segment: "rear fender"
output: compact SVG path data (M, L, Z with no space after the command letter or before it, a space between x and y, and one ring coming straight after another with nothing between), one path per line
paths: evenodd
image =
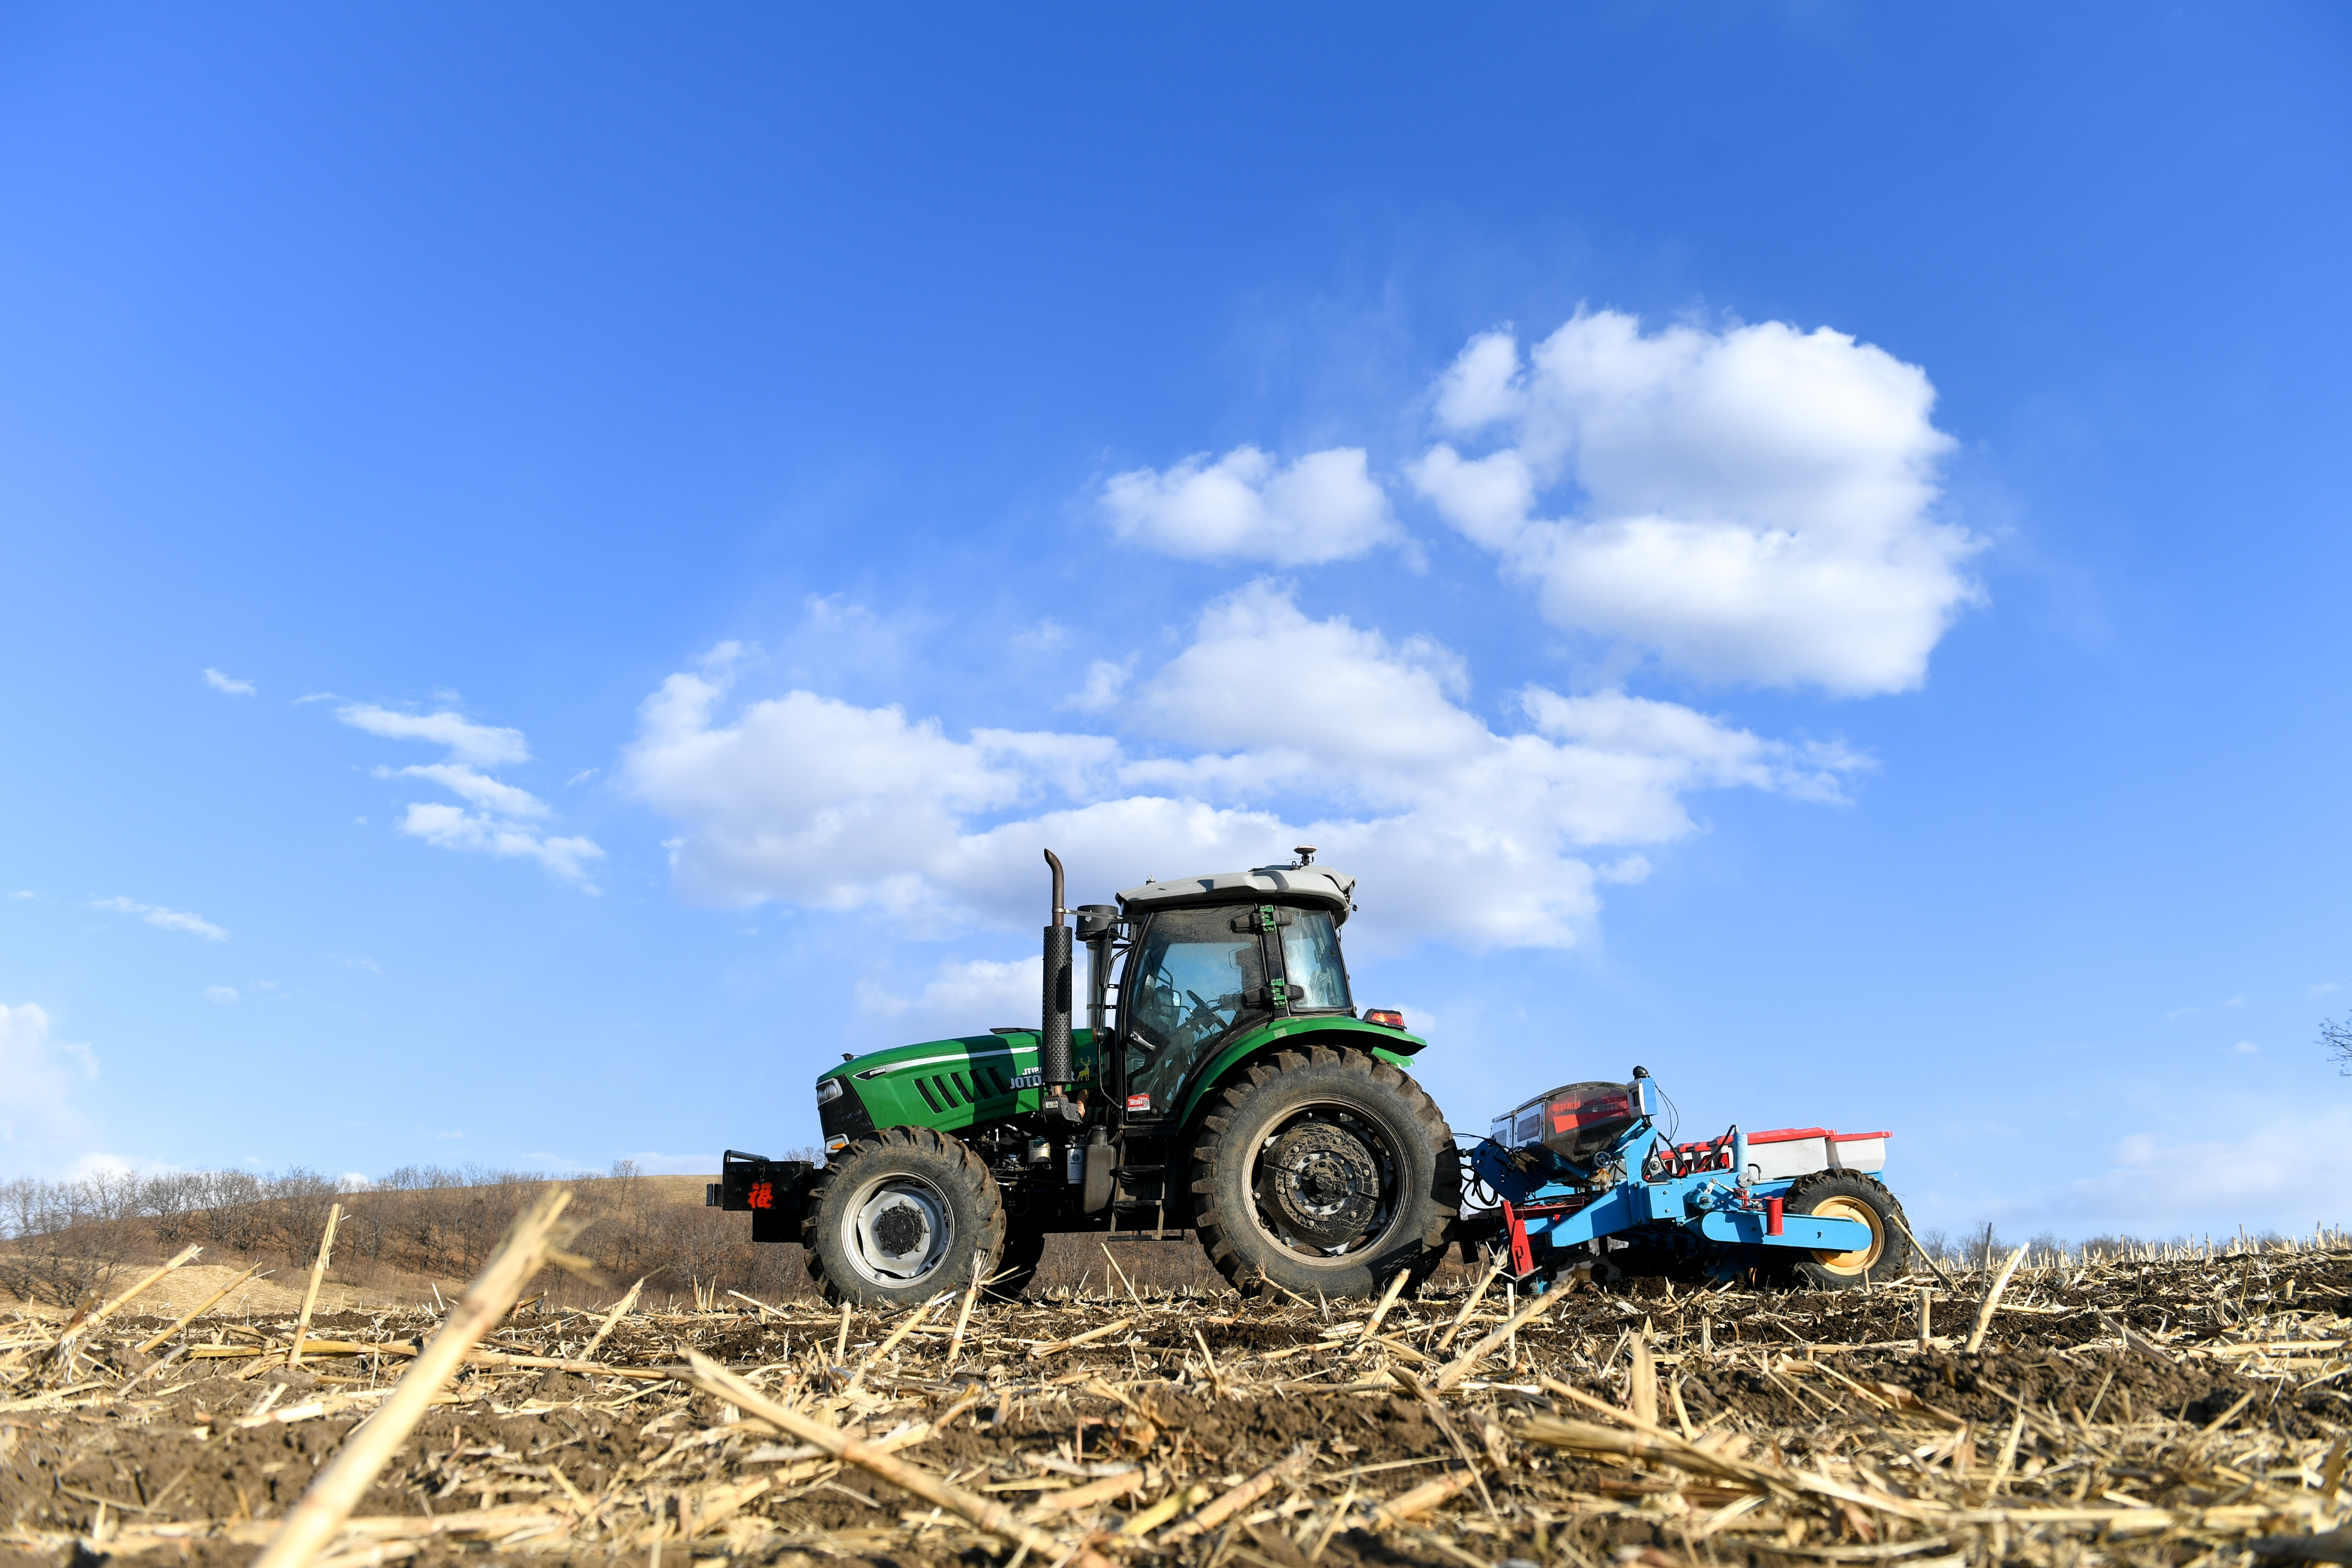
M1427 1044L1421 1037L1339 1016L1277 1019L1233 1040L1216 1053L1187 1090L1178 1124L1191 1130L1212 1093L1230 1083L1257 1059L1279 1050L1318 1045L1367 1052L1402 1070L1410 1070L1410 1057Z

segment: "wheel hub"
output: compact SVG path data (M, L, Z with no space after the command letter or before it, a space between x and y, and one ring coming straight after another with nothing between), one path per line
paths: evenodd
M1884 1249L1883 1228L1877 1214L1859 1199L1837 1194L1816 1205L1811 1212L1820 1217L1855 1220L1869 1227L1873 1238L1867 1247L1842 1253L1817 1251L1812 1255L1822 1265L1841 1274L1853 1275L1864 1273L1875 1265Z
M898 1284L918 1279L936 1268L948 1248L951 1228L950 1211L939 1194L910 1180L894 1181L867 1194L856 1209L852 1227L856 1260L868 1276L880 1283Z
M890 1257L902 1257L915 1250L920 1244L928 1228L913 1203L899 1203L887 1207L874 1223L872 1232L880 1250Z
M1261 1162L1261 1199L1286 1229L1315 1247L1337 1247L1355 1239L1368 1228L1378 1210L1381 1183L1379 1164L1372 1152L1349 1132L1327 1123L1312 1122L1296 1126L1280 1135L1266 1151Z

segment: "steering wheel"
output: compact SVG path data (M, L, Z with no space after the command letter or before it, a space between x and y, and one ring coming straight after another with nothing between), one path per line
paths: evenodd
M1193 1004L1192 1011L1185 1016L1179 1027L1187 1036L1182 1044L1189 1046L1217 1033L1223 1026L1223 1020L1217 1016L1216 1005L1203 998L1195 991L1188 989L1184 994Z

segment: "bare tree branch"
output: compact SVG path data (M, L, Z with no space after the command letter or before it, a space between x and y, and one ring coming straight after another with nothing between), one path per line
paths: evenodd
M2323 1020L2320 1026L2320 1042L2336 1060L2343 1076L2352 1076L2352 1018L2341 1023L2332 1020Z

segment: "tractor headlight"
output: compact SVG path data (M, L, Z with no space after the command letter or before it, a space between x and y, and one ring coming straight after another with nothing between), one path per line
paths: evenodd
M816 1100L821 1106L839 1098L844 1091L844 1082L837 1077L828 1077L818 1081L816 1088Z

